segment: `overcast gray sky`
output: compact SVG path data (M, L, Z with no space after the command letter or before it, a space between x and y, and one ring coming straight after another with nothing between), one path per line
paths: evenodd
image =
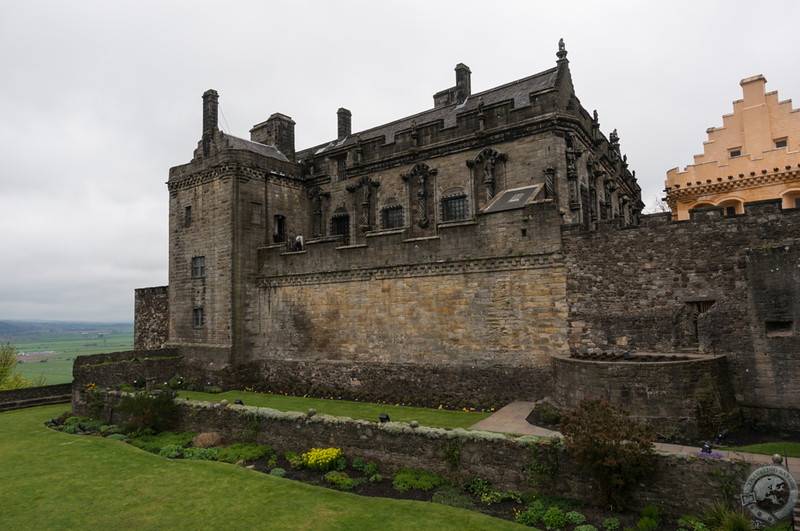
M474 93L554 67L559 37L565 40L577 95L587 110L597 109L604 134L616 128L631 168L636 170L646 204L660 195L667 169L692 163L692 155L701 152L706 128L717 126L741 94L740 79L764 73L768 90L778 90L781 99L800 98L799 39L793 26L800 20L800 2L790 0L761 3L738 1L467 1L214 1L4 0L0 6L0 232L3 254L0 264L0 319L132 321L134 288L167 284L167 169L188 161L201 135L201 94L210 87L220 92L221 128L234 135L249 139L249 128L278 111L295 119L298 150L336 137L336 109L344 106L352 111L354 132L431 108L433 93L455 85L454 66L462 61L471 68Z

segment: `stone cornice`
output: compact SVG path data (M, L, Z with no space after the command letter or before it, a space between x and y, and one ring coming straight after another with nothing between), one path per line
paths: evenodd
M269 180L269 182L279 182L286 184L294 185L298 188L302 186L302 181L298 178L294 176L278 173L274 171L253 168L244 164L237 163L220 165L198 171L181 178L168 181L167 184L168 190L172 193L182 190L206 184L218 179L234 177L248 179Z
M678 200L684 200L693 198L702 195L715 195L743 189L757 188L766 185L779 183L796 181L800 182L800 170L796 169L777 172L770 172L758 174L751 176L729 178L729 176L722 177L718 177L716 182L709 183L683 188L675 189L671 189L666 192L668 197Z
M323 272L314 272L277 276L262 276L258 282L260 287L265 288L350 282L403 278L422 277L519 270L541 269L556 266L563 266L563 256L559 253L547 253L508 257L495 257L416 264L408 264Z

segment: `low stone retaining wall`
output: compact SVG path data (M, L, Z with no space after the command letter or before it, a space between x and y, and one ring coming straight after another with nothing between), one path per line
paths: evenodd
M61 384L0 391L0 411L63 402L69 402L72 388L72 383Z
M622 404L638 420L652 424L667 438L677 433L700 438L711 438L727 425L728 417L736 408L736 400L731 385L725 356L696 357L674 361L597 361L564 357L553 357L554 398L559 407L565 410L576 408L584 398L602 398L614 404ZM635 358L648 359L646 354L633 354Z
M412 428L409 424L394 422L382 423L321 415L310 416L296 412L280 412L272 409L235 405L226 406L178 399L179 415L174 430L179 431L218 431L226 444L241 440L245 432L255 432L257 442L272 446L280 453L291 451L302 453L314 448L339 447L349 459L358 457L377 463L382 471L389 472L402 467L420 468L436 472L457 483L476 476L491 479L497 489L526 491L534 490L590 502L596 498L589 478L574 462L559 444L530 437L516 438L497 433L422 427ZM658 455L655 471L630 492L630 506L636 510L650 504L657 505L664 515L677 516L701 512L707 505L723 499L726 491L730 494L738 489L752 468L752 464L682 454ZM102 417L119 424L125 420L114 410L121 398L109 393ZM79 393L74 408L78 414L88 414L84 391ZM553 474L541 472L552 466ZM461 457L455 459L456 449Z
M131 384L138 379L152 380L157 383L166 382L175 375L181 372L182 358L177 352L171 349L128 351L94 355L78 356L75 360L73 366L73 386L75 390L85 389L87 384L94 383L101 388L113 388L123 384Z

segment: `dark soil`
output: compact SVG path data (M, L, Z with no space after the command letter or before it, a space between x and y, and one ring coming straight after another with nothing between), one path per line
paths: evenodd
M384 474L381 482L371 482L358 470L349 467L343 471L358 484L349 492L363 496L432 502L437 490L425 491L414 489L402 492L395 489L392 484L391 474ZM468 503L455 505L460 508L477 511L494 517L512 521L515 519L515 511L524 511L533 498L531 494L520 503L505 501L488 505L473 496ZM581 513L587 518L586 522L600 529L603 521L610 517L618 518L622 529L628 526L634 527L641 516L636 513L614 513L596 508L574 500L559 500L563 503L568 503L574 505L570 509ZM304 469L300 470L293 469L283 457L279 457L277 467L286 470L285 478L321 487L334 488L323 478L324 473ZM269 458L263 458L247 465L254 470L268 474L273 468L269 466ZM567 531L573 527L568 525ZM446 489L453 487L442 487Z

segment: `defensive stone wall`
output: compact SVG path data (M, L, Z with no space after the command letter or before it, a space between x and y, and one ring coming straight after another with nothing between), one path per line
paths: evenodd
M395 422L381 423L320 415L309 417L305 414L234 405L226 407L194 402L181 402L175 431L218 431L226 444L240 441L244 433L257 429L256 442L274 447L280 454L289 451L302 453L314 448L336 447L342 449L349 460L358 457L377 463L385 474L402 467L421 468L441 474L452 481L460 483L472 477L489 478L497 488L527 492L535 489L532 480L548 493L590 502L596 498L591 481L568 454L548 440L538 441L529 437L515 438L495 433L420 427L412 429L408 424ZM700 512L709 505L724 499L722 484L742 484L753 465L746 463L684 455L659 455L653 473L630 493L630 508L637 510L651 504L657 505L664 516L675 517ZM120 398L109 395L103 417L119 423L124 420L114 409ZM531 475L529 471L535 463L555 467L555 474ZM461 452L455 466L447 457L455 447ZM77 413L88 412L86 401L76 404Z
M794 315L792 322L799 320L796 297L791 301L789 284L796 279L791 253L758 258L747 250L776 247L796 237L800 219L800 209L780 210L780 200L746 203L744 215L723 217L721 207L698 209L690 221L670 222L667 214L645 217L640 227L620 230L616 224L601 224L601 230L591 234L576 227L564 228L563 237L569 311L569 349L581 353L625 350L667 352L691 348L710 354L727 354L732 383L738 402L765 407L788 407L787 397L795 397L794 384L784 382L783 374L796 374L800 368L800 360L791 354L798 334L786 315ZM758 323L757 312L774 315L775 338L767 337L765 326ZM772 353L769 341L774 340L777 347L786 346L782 353ZM781 396L768 392L769 387L791 391ZM770 295L785 288L789 298ZM782 373L773 370L777 355ZM794 398L789 408L798 409L798 401Z

